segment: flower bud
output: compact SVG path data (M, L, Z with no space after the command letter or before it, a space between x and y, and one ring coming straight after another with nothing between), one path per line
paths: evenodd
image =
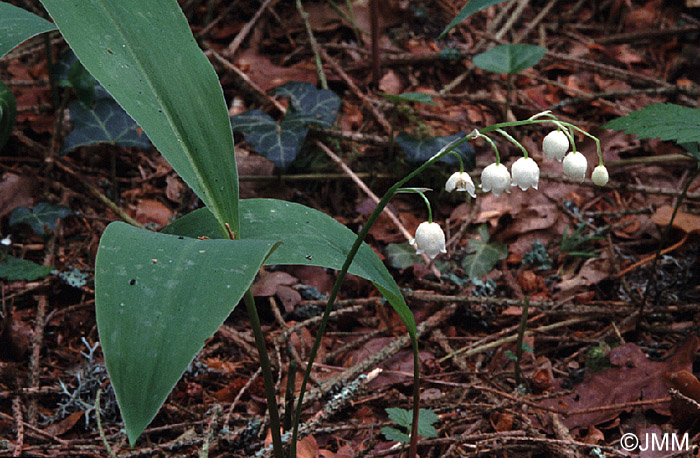
M470 176L465 172L456 172L450 176L445 185L445 190L448 192L458 191L459 192L467 192L472 196L470 197L476 198L475 190L475 186Z
M491 191L495 196L499 196L503 191L510 192L511 179L510 174L507 169L503 164L499 164L493 163L488 166L482 171L481 178L481 184L480 186L485 193Z
M584 155L579 152L569 152L563 160L563 170L565 175L572 179L580 182L584 181L587 169L587 161Z
M607 170L604 165L599 165L594 168L592 175L592 182L598 186L603 186L607 184L609 179L609 175Z
M512 179L512 186L519 186L524 191L531 187L537 190L540 173L537 163L531 158L520 157L511 167Z
M546 159L555 159L561 162L569 148L569 140L566 134L560 130L556 130L549 133L543 140L543 152Z
M441 253L446 253L445 242L445 235L438 223L422 222L417 228L414 239L410 240L410 244L415 246L416 252L418 255L425 254L432 259L436 257Z

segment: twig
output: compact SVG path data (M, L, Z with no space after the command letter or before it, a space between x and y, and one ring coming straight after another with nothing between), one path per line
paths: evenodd
M376 204L378 204L380 200L376 194L372 192L369 188L344 162L344 161L322 142L316 140L316 145L351 178L354 183ZM395 214L387 207L383 211L402 233L407 240L411 240L413 237L408 231Z
M205 55L211 55L228 70L232 71L251 88L266 99L270 103L281 113L285 113L286 109L280 102L271 97L255 83L242 71L232 63L212 49L205 51Z
M96 395L94 407L97 425L100 437L104 445L107 452L111 458L117 458L111 447L107 439L103 428L101 422L101 414L100 399L102 391L101 388L98 388Z
M680 35L688 33L696 32L700 30L700 26L696 25L690 25L690 26L670 28L668 29L645 30L629 33L622 33L610 35L595 39L595 43L602 44L625 43L630 43L634 41L666 37L670 35Z
M74 171L60 160L54 161L56 166L65 172L74 177L86 187L91 194L104 204L125 222L139 228L144 228L144 226L129 215L106 196L96 187L82 177L76 172Z
M311 47L315 57L315 62L319 79L322 89L328 90L328 86L319 52L319 47L312 30L309 20L309 15L304 9L301 0L296 0L296 7L305 25L306 32L310 42Z
M437 361L442 362L451 358L457 354L461 354L465 357L471 356L493 348L498 347L506 343L515 342L518 338L518 334L514 334L507 337L476 347L468 346L455 351L454 353L447 355L439 360ZM527 335L546 332L559 328L568 326L589 320L589 318L583 317L576 318L567 320L549 325L545 325L526 332Z
M14 397L12 404L12 408L16 426L17 436L16 446L12 456L17 457L21 456L22 451L24 443L24 423L22 414L21 403L19 397Z
M256 12L252 19L247 22L243 28L242 28L228 47L226 53L229 58L233 57L242 42L246 37L252 28L258 20L262 14L268 7L273 6L279 0L265 0L261 6Z
M336 74L342 79L343 79L353 93L366 105L367 105L374 117L384 130L387 135L391 134L392 130L391 126L384 116L362 91L357 86L342 68L339 63L326 52L323 48L319 48L320 55L331 67Z
M627 267L611 277L613 279L617 279L646 264L654 260L659 256L664 255L677 249L684 245L688 239L689 233L684 233L684 234L680 241L652 255L650 255L631 265Z

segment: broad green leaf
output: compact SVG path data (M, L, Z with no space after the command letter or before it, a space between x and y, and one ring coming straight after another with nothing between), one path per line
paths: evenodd
M138 0L41 0L80 61L146 133L152 142L184 180L213 212L223 233L227 221L235 231L238 227L238 183L231 129L222 90L212 66L195 41L186 19L175 0L146 1Z
M506 44L497 46L483 53L476 55L473 60L474 65L482 69L496 73L511 74L515 74L533 66L539 62L546 52L545 48L539 46L523 44Z
M55 25L36 15L25 10L5 2L0 2L0 58L22 42L32 37L42 33L51 31L56 29Z
M70 118L73 124L73 129L64 140L61 150L62 154L68 152L78 147L103 143L108 143L123 146L129 146L147 148L151 145L147 137L139 128L129 115L114 100L110 98L101 98L96 101L94 108L87 108L80 102L76 101L69 103Z
M64 218L70 214L70 209L65 206L42 202L36 205L32 210L24 207L17 207L12 212L9 221L10 226L21 224L28 224L37 235L45 235L45 227L53 231L59 218Z
M395 138L395 142L403 149L407 156L409 162L420 164L430 159L441 149L453 141L466 135L464 132L449 136L442 136L421 138L410 135L404 132L400 132ZM475 151L467 141L458 146L455 150L463 158L465 169L469 171L474 169L475 165ZM447 154L439 161L454 165L458 163L457 159L451 154Z
M0 278L10 281L21 280L33 281L45 277L50 274L53 268L52 266L41 265L27 260L19 259L8 255L6 256L0 256Z
M405 269L422 260L421 256L416 254L414 247L407 243L400 244L388 244L386 249L387 261L392 268L400 270Z
M506 0L468 0L467 3L440 35L437 39L442 39L444 35L457 25L467 19L472 14L493 5Z
M400 431L395 428L386 426L381 428L381 432L387 440L392 441L403 443L409 443L410 439L409 435Z
M635 134L642 138L659 138L665 141L674 141L678 143L700 143L700 109L671 104L651 104L638 111L633 112L626 116L614 119L602 127L607 129L622 130L629 134Z
M489 243L489 238L488 229L485 225L479 226L480 239L470 239L468 247L469 254L462 260L462 266L468 276L473 279L477 279L482 277L491 271L498 261L505 259L508 251L506 246L500 242Z
M341 99L333 92L329 90L317 89L314 85L304 82L289 82L274 89L271 93L289 98L294 112L303 115L309 116L308 121L316 123L324 127L332 127L337 116L341 103Z
M423 103L435 106L436 104L432 98L432 96L428 94L419 92L408 92L397 95L389 94L381 94L383 97L393 103L406 102L416 102Z
M271 199L245 199L240 202L242 238L249 239L286 240L264 263L270 265L313 265L339 270L343 265L345 258L356 238L356 234L326 214L299 204ZM415 323L412 313L406 304L399 288L386 268L371 248L364 243L350 266L349 272L371 281L391 304L406 326L410 335L415 337ZM180 218L165 228L162 232L190 237L206 236L211 238L222 237L216 230L215 222L211 214L205 207Z
M109 225L102 236L96 260L95 294L97 323L105 361L124 421L129 439L132 445L152 419L190 362L235 307L251 284L264 260L275 247L275 242L260 240L201 240L152 232L117 222Z
M16 109L16 101L14 96L10 89L0 81L0 151L3 148L12 132L16 117L17 110Z
M270 116L258 110L252 110L230 118L232 130L243 132L244 138L257 153L269 159L279 168L286 168L293 162L303 145L308 129L308 124L307 120L298 121L294 119L288 121L289 115L278 125Z

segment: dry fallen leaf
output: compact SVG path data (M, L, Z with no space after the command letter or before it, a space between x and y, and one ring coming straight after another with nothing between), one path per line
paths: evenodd
M154 223L162 227L169 224L173 216L172 211L165 205L159 201L154 199L143 199L137 205L135 215L135 219L141 223L145 224L148 223Z
M683 212L679 210L676 214L672 224L673 228L682 230L682 231L687 233L700 232L700 216ZM651 218L654 223L661 226L666 226L670 222L673 211L673 207L669 206L663 206L658 209Z

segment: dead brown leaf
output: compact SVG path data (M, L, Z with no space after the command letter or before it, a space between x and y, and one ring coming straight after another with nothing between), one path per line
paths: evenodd
M239 53L235 63L256 85L266 92L287 82L291 81L308 82L314 85L317 85L317 75L314 64L303 63L303 62L290 67L281 67L274 64L266 57L257 53L253 49L248 49Z
M49 425L46 429L47 433L55 436L59 436L67 432L82 418L85 413L84 411L79 411L81 412L76 412L68 416L57 423Z
M158 200L152 199L142 199L137 205L135 215L136 220L143 224L154 223L162 227L169 224L173 216L172 210Z
M0 184L0 218L10 213L14 208L21 207L33 207L33 202L32 196L36 182L36 180L11 173L5 173Z
M568 414L563 421L566 426L571 429L597 425L615 418L623 411L632 409L622 407L612 410L595 410L593 409L614 405L623 405L634 401L662 399L668 397L664 373L682 370L691 370L695 352L700 348L700 339L695 335L685 341L670 358L663 362L651 361L635 343L627 343L611 350L609 356L611 367L588 376L584 381L576 386L571 394L558 399L545 400L543 406L564 410ZM648 407L664 415L669 415L669 404L653 404Z
M678 211L673 221L672 228L679 229L686 233L700 232L700 216ZM657 210L651 218L654 223L661 226L667 226L670 222L673 211L673 207L669 206L663 206Z

